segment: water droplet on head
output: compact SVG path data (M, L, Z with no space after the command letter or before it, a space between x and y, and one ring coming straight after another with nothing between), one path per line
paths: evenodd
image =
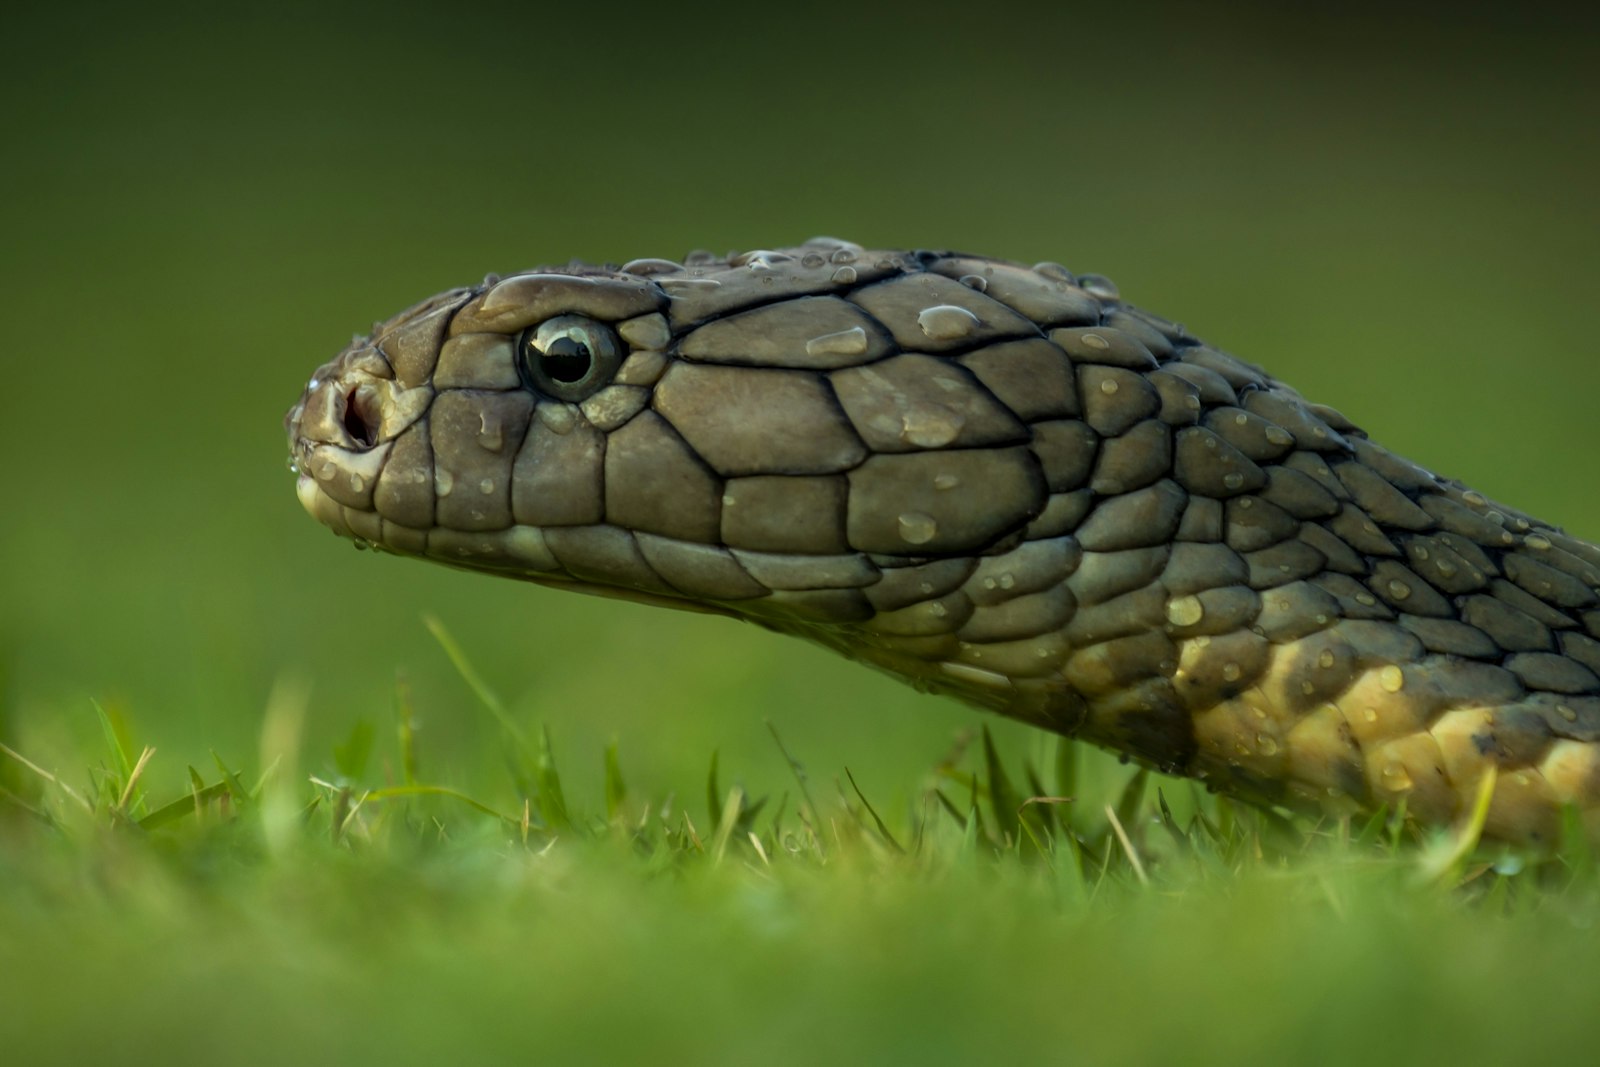
M365 480L359 473L351 473L349 481L351 491L355 493L363 493L365 486Z
M1042 261L1034 265L1033 270L1040 275L1053 280L1065 282L1070 284L1075 283L1076 279L1069 270L1059 263L1051 261Z
M1462 499L1465 503L1473 507L1484 507L1487 503L1487 499L1479 492L1472 490L1468 490L1463 493Z
M1087 274L1078 279L1078 284L1090 295L1100 300L1109 301L1116 301L1120 299L1120 290L1109 278L1095 274Z
M864 353L868 346L868 339L864 328L857 326L844 331L818 336L807 341L805 345L806 354L811 356L830 355L858 355Z
M1256 739L1259 750L1262 755L1271 756L1276 754L1278 750L1278 745L1276 739L1266 734L1258 734Z
M824 257L818 253L814 252L808 252L803 255L800 261L802 266L809 269L815 269L824 265L826 261Z
M1223 476L1223 481L1225 488L1237 490L1242 487L1244 479L1242 474L1235 472L1231 472ZM1241 506L1249 504L1249 499L1247 498L1241 502Z
M1379 673L1379 684L1385 691L1393 693L1398 692L1403 688L1405 680L1402 668L1395 665L1389 665L1382 668Z
M1294 441L1293 435L1277 425L1269 425L1265 431L1265 437L1269 443L1280 446L1292 445Z
M1335 659L1334 653L1331 650L1325 649L1319 653L1318 660L1318 665L1323 668L1330 668L1334 665Z
M964 274L959 279L960 283L981 293L986 291L988 283L987 279L979 275L973 274Z
M974 313L964 308L953 305L938 305L924 309L918 316L918 325L926 336L934 340L956 340L970 335L979 325L979 320Z
M1356 593L1354 598L1356 602L1364 606L1374 606L1376 603L1376 598L1372 595L1366 592Z
M1221 672L1223 679L1230 682L1238 680L1242 675L1241 667L1236 663L1229 662L1224 665Z
M948 473L940 473L935 475L933 480L933 484L936 490L949 490L958 487L960 483L958 476Z
M1119 389L1119 384L1115 379L1107 378L1100 383L1100 388L1101 392L1107 395L1113 395L1117 393Z
M1111 347L1110 343L1103 335L1095 333L1087 333L1080 336L1081 343L1086 347L1102 351L1107 350Z
M926 544L937 535L937 522L932 516L919 512L908 512L900 515L898 519L899 534L904 541L911 544Z
M1550 540L1542 535L1536 534L1530 534L1525 539L1525 544L1528 548L1539 551L1549 550L1552 546Z
M493 479L485 478L479 484L479 491L485 495L489 495L494 492L495 486Z
M1576 722L1577 718L1576 712L1569 706L1562 704L1557 706L1557 712L1568 722Z
M835 283L843 285L847 285L854 284L857 279L857 273L854 267L846 266L842 266L835 270L831 276L831 280ZM834 262L839 262L836 258Z
M1407 584L1397 579L1391 579L1387 584L1388 591L1395 600L1406 600L1411 594L1412 590Z

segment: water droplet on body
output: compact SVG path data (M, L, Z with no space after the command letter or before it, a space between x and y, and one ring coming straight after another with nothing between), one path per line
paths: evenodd
M918 316L918 324L924 334L931 339L943 341L956 340L970 335L980 324L976 315L967 309L953 305L938 305L924 309Z
M932 516L919 512L908 512L900 515L898 519L898 527L901 538L909 544L926 544L936 536L938 531L937 522Z

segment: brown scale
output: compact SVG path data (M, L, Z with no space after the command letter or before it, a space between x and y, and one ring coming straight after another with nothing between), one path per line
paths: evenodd
M321 368L287 420L301 503L334 532L390 551L545 584L751 619L896 673L916 686L1100 744L1143 762L1260 801L1350 812L1399 805L1425 825L1459 820L1491 767L1498 772L1486 833L1513 842L1548 848L1567 804L1600 841L1600 551L1384 450L1338 412L1307 402L1266 373L1127 303L1106 279L966 255L878 251L820 238L797 248L529 271L443 294L382 324Z

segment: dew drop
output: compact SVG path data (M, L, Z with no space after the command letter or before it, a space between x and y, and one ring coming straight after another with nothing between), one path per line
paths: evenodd
M850 248L842 247L834 250L830 255L828 260L835 264L849 264L855 262L857 258L856 250Z
M940 490L949 490L957 487L960 483L959 477L953 474L947 473L940 473L935 475L933 482L935 489Z
M1223 479L1224 486L1229 489L1237 490L1242 487L1244 479L1242 474L1236 472L1232 472L1225 475ZM1247 499L1241 502L1241 506L1250 503Z
M1305 681L1301 683L1301 690L1303 695L1310 696L1315 692L1315 687L1313 683L1309 681Z
M1384 780L1387 787L1396 791L1408 791L1414 787L1414 782L1403 765L1397 762L1392 762L1385 767L1383 773Z
M1402 669L1395 665L1387 665L1379 673L1379 683L1384 690L1391 693L1398 692L1403 688L1405 679Z
M1248 425L1249 420L1247 414L1240 412L1234 416L1235 425L1242 427Z
M932 516L919 512L909 512L899 515L898 526L901 538L909 544L926 544L937 535L937 522Z
M360 493L364 491L365 485L365 480L360 474L352 473L349 482L351 491L355 493Z
M960 283L969 287L980 293L986 292L988 283L986 279L979 275L973 274L966 274L959 278Z
M1167 619L1173 626L1184 627L1191 626L1200 622L1204 615L1204 605L1196 595L1188 595L1168 601L1165 610Z
M1462 499L1465 503L1474 507L1484 507L1487 503L1487 499L1479 492L1472 490L1464 491Z
M1569 722L1576 722L1577 718L1576 712L1569 706L1562 704L1557 706L1557 711L1563 719Z
M1411 594L1412 590L1406 583L1396 579L1391 579L1387 584L1388 591L1393 598L1398 601L1402 601L1408 598Z
M1101 275L1090 274L1083 276L1077 281L1088 294L1100 300L1115 301L1120 300L1120 291L1113 281Z
M801 266L810 269L815 269L824 265L825 261L824 257L818 253L814 252L807 252L801 258Z
M1371 723L1377 722L1378 718L1378 714L1375 708L1368 707L1363 710L1363 717L1366 722Z
M1276 740L1269 735L1263 734L1258 734L1256 738L1259 750L1262 755L1269 756L1275 755L1278 750L1278 745Z
M1058 281L1073 283L1075 279L1071 272L1060 263L1049 261L1043 261L1034 265L1033 270L1043 276Z
M1376 603L1376 598L1368 593L1362 592L1356 594L1354 598L1356 602L1364 606L1374 606Z
M1525 543L1528 548L1540 551L1548 550L1552 547L1552 543L1546 537L1536 534L1530 534L1525 539Z
M1119 389L1119 384L1115 379L1107 378L1100 383L1100 390L1107 395L1113 395L1117 393Z
M811 356L830 355L858 355L866 352L868 345L868 338L864 328L858 326L843 331L819 336L808 340L805 345L806 354Z
M1081 342L1087 347L1098 350L1108 350L1111 346L1109 341L1102 335L1095 333L1087 333L1080 336Z
M1274 425L1269 425L1265 430L1265 437L1269 443L1279 446L1285 446L1294 444L1294 436L1281 427Z
M999 584L1002 589L1011 590L1015 585L1015 576L1010 572L1005 572L999 576Z
M707 278L663 276L658 278L656 284L667 291L689 292L702 291L719 288L722 284L720 280Z
M938 305L924 309L918 316L918 324L924 334L931 339L945 341L956 340L970 335L980 324L977 316L968 309L952 305Z
M1334 665L1335 659L1334 653L1331 650L1325 649L1318 655L1318 665L1323 668L1330 668Z
M847 285L854 284L857 279L857 272L854 267L848 266L841 266L832 273L831 280L835 283L843 285ZM836 258L834 262L839 262Z
M1236 681L1241 677L1242 671L1240 666L1236 663L1231 662L1224 664L1221 672L1223 679L1230 682Z
M491 495L495 489L495 483L493 479L486 478L479 482L479 489L482 494L487 495Z
M1424 546L1417 546L1414 551L1415 558L1420 561L1427 561L1430 557L1429 550Z
M488 413L482 413L480 417L480 426L478 434L478 444L487 451L498 453L504 448L504 439L503 426L499 419L491 417Z

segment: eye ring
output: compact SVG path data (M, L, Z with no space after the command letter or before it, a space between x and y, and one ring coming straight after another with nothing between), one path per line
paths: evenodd
M539 392L558 400L577 402L587 398L610 382L622 362L623 344L609 326L580 315L562 315L547 320L523 332L517 345L519 367L526 382Z

